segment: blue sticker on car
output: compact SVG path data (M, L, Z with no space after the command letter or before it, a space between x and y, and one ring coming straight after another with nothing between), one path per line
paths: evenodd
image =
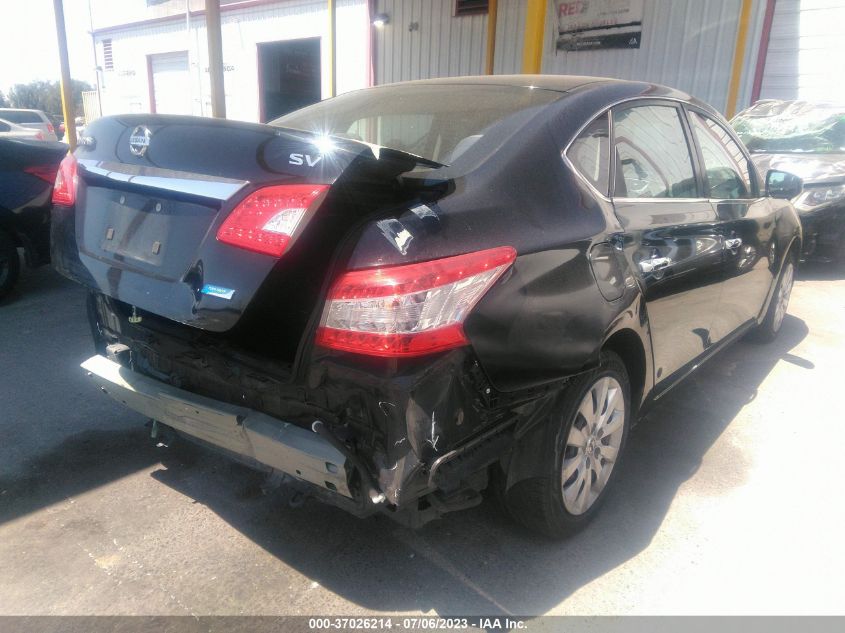
M201 290L201 293L204 294L228 300L230 301L236 290L210 284L205 284Z

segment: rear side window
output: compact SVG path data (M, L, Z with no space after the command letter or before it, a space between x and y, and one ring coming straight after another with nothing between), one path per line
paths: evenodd
M690 118L694 133L702 154L710 198L723 199L733 199L752 197L752 189L748 161L738 145L724 128L710 118L692 111Z
M607 194L609 185L609 151L610 147L608 117L604 115L591 123L571 144L566 153L567 158L583 177L587 179L602 194Z
M43 123L40 114L36 112L17 110L8 110L4 111L0 110L0 118L2 118L13 123L22 124Z
M7 124L2 122L0 122L0 132L6 132L10 131L11 127Z
M640 198L695 198L698 194L691 154L681 122L679 111L675 106L647 105L613 111L614 136L616 155L615 195L619 197Z

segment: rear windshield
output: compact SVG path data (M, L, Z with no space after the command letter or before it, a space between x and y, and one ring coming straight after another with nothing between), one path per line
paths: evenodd
M17 124L40 123L44 123L39 113L25 110L0 110L0 118Z
M554 91L510 86L438 84L388 86L348 93L299 110L272 121L271 125L361 141L402 151L439 163L449 165L486 135L495 134L494 130L508 119L529 117L562 95Z
M799 153L820 154L845 152L845 107L826 104L815 104L799 101L780 101L772 100L758 103L737 115L731 122L741 139L751 152L766 153Z

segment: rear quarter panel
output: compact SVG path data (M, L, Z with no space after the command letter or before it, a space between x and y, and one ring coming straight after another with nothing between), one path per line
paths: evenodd
M422 223L414 210L397 214L395 219L413 236L403 254L374 222L364 229L346 267L361 268L421 261L504 245L516 247L519 256L513 266L481 300L465 322L465 330L483 370L496 390L509 392L549 383L588 369L596 363L603 343L615 330L629 328L648 338L636 283L626 286L624 273L614 280L619 288L610 302L600 291L587 255L595 244L607 243L610 235L620 229L609 202L597 195L565 165L560 153L575 133L600 109L608 95L573 95L557 102L530 123L481 166L455 181L451 193L427 205L436 217ZM625 96L633 90L630 85L615 88Z

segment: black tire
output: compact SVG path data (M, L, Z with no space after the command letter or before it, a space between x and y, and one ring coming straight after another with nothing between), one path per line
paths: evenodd
M20 260L17 248L11 236L4 231L0 230L0 299L6 296L17 283L20 271Z
M519 481L506 491L500 488L500 494L509 514L516 520L531 530L555 539L570 536L585 527L598 511L619 472L618 463L624 450L631 421L630 384L626 368L619 356L612 352L604 352L601 356L599 368L577 379L563 394L558 411L560 415L546 426L547 440L543 442L543 453L537 456L545 475ZM587 509L579 513L571 511L564 500L564 488L578 476L580 472L574 472L565 482L563 476L564 458L571 464L573 459L580 459L577 447L567 445L573 425L586 429L586 420L579 410L581 404L594 387L605 377L613 378L621 388L622 408L624 413L618 450L605 483ZM586 472L593 483L599 481L591 469L587 468Z
M770 343L776 339L782 327L791 294L797 263L795 257L790 256L784 264L764 319L750 334L749 339L759 343ZM789 285L786 291L786 304L783 309L783 314L778 316L778 308L785 283Z

